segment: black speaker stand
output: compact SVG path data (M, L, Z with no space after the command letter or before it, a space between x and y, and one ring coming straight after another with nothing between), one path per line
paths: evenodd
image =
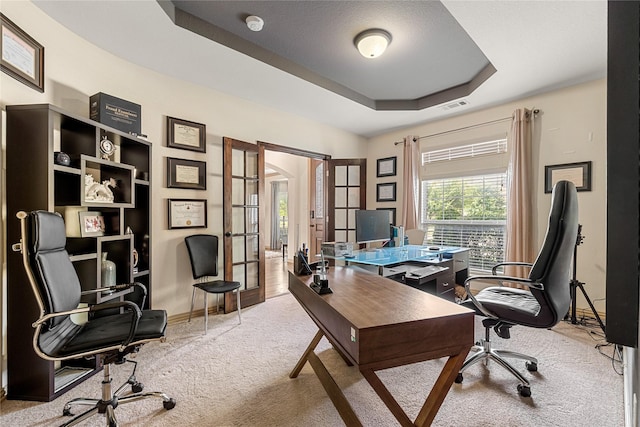
M582 226L579 223L576 243L574 248L573 261L573 272L572 279L570 282L571 310L571 323L576 324L578 323L576 315L576 304L577 288L579 288L590 307L603 332L605 332L605 326L585 290L584 283L579 281L576 279L577 273L577 248L582 242L584 238L581 233Z

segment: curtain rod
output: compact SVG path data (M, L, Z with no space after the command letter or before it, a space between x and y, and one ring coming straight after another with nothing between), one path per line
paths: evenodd
M465 130L473 128L492 124L497 123L504 121L511 120L512 118L511 116L480 123L471 125L464 127L458 128L437 133L418 137L419 138L414 138L414 142L421 139L438 136L459 131ZM538 109L533 109L532 111L534 115L538 114L540 110ZM405 141L396 141L393 145L403 144Z

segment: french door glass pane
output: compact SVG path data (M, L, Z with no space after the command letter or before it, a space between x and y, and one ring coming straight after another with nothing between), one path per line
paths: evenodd
M347 184L347 167L345 166L336 166L335 169L335 186L346 186Z
M360 189L359 187L349 187L348 190L348 205L346 206L353 207L359 207Z
M232 175L237 176L245 176L245 162L244 155L245 151L234 149L232 151Z
M232 210L232 234L245 234L245 209L242 207L233 207ZM234 252L235 254L235 249Z
M347 210L343 209L337 209L335 212L335 228L338 229L345 229L347 226Z
M351 186L359 186L360 184L360 166L358 165L350 165L352 166L348 166L348 185Z
M232 178L232 192L231 196L233 205L242 205L245 203L244 200L245 191L244 187L245 181L242 179Z
M343 187L336 187L335 190L335 207L338 208L342 208L347 207L347 188Z

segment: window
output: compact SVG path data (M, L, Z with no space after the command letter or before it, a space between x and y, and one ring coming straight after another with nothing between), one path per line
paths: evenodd
M423 180L421 184L421 228L426 230L425 244L469 247L469 268L479 270L490 270L492 266L504 260L504 244L506 216L506 173L496 173L476 176Z

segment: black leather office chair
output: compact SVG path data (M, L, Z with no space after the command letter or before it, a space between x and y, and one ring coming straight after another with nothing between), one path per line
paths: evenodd
M175 400L160 392L142 392L143 385L135 379L135 361L133 372L125 384L112 393L110 367L112 363L120 364L126 361L126 355L137 351L141 345L148 342L164 340L167 319L165 310L141 310L138 305L130 301L109 302L78 309L82 294L121 290L135 286L142 287L146 296L146 289L141 284L119 285L82 292L80 282L65 247L66 241L64 221L59 214L45 211L35 211L30 213L20 212L16 215L21 221L21 243L13 247L21 252L25 269L40 311L40 316L33 324L35 329L33 343L36 354L46 360L59 361L95 356L99 358L103 369L102 394L100 399L74 399L67 403L63 410L63 415L72 415L71 408L76 405L88 405L92 407L63 425L68 426L74 425L98 413L105 414L108 427L117 426L114 410L118 405L149 397L161 398L165 409L172 409L176 404ZM77 324L72 321L71 314L87 313L88 319L85 324ZM132 389L130 393L121 394L129 385ZM115 313L114 309L123 309L122 313Z
M578 231L578 206L575 186L569 181L559 181L554 187L547 231L542 247L534 263L506 262L494 266L493 275L469 277L465 282L465 287L470 298L463 303L476 310L478 314L488 317L482 321L485 328L485 337L471 349L476 354L471 354L464 363L456 379L456 384L463 381L462 373L470 366L482 360L493 360L513 374L520 382L518 389L521 396L527 397L531 395L530 384L525 377L507 362L504 358L516 358L526 360L526 366L529 371L537 371L537 359L520 353L492 349L490 339L490 329L493 328L497 335L508 340L510 336L510 328L515 325L520 325L538 328L550 328L557 324L567 313L571 302L570 289L572 259ZM528 278L521 278L497 275L497 267L515 265L530 267ZM475 281L499 283L500 286L487 287L474 296L470 289L470 284ZM501 285L508 282L526 285L526 290Z
M240 282L235 281L215 280L206 280L218 275L218 237L213 235L203 234L195 234L197 235L186 236L185 241L189 255L192 269L192 273L194 280L200 280L193 284L191 307L188 320L190 323L194 304L196 288L201 289L204 293L205 334L207 333L208 321L208 305L207 294L212 293L218 295L236 290L237 300L237 307L239 322L242 324L240 298ZM218 309L218 303L216 299L216 312Z

